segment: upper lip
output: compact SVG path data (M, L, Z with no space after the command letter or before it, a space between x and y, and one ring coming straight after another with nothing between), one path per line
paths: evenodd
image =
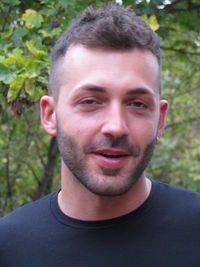
M93 153L100 154L114 155L118 155L127 156L131 154L125 150L121 149L105 148L101 148L99 149L98 149L94 151L93 152Z

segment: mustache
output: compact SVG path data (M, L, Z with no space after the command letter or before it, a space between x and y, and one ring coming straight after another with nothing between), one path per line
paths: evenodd
M126 137L115 138L111 136L107 137L100 138L96 140L95 140L86 147L84 148L84 152L86 153L90 153L98 149L105 148L110 148L121 149L127 152L128 152L128 154L132 155L135 157L139 156L140 152L139 148L129 143Z

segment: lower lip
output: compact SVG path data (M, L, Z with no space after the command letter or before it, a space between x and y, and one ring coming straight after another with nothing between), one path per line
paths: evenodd
M127 156L116 158L111 158L105 157L100 154L94 154L99 164L104 167L111 168L119 168L123 166L127 161L129 157Z

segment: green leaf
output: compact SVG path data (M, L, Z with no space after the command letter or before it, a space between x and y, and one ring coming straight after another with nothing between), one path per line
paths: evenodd
M31 54L34 54L32 55L37 56L37 48L35 48L34 43L32 41L28 41L27 40L26 45Z
M13 50L13 54L17 56L21 56L22 54L22 50L18 47L14 49Z
M10 87L8 92L8 96L7 97L9 102L10 102L16 99L16 98L20 91L23 87L24 81L25 81L25 77L22 75L23 76L18 76L16 80L15 80L10 83Z
M3 65L7 67L16 63L16 57L14 55L10 54L9 53L8 58L4 59L2 62Z
M18 78L10 83L10 86L7 97L8 101L9 102L14 101L18 95L23 86L25 78L24 77L24 76L19 77L21 76L18 77Z
M29 29L35 28L39 28L41 25L43 21L43 18L41 14L40 14L36 11L32 9L27 9L23 15L22 16L22 20L26 21L25 22L26 27Z
M64 8L67 8L68 4L68 1L64 0L59 0L60 5Z
M4 40L8 39L12 34L13 32L13 27L9 29L8 32L2 34L1 38Z
M43 30L39 30L39 34L40 32L45 38L48 37L59 36L61 34L62 30L60 28L56 28L51 31Z
M27 40L26 45L31 54L34 54L32 55L40 57L44 57L48 56L47 52L46 51L37 49L34 45L34 42L32 41L28 41Z
M45 30L39 30L39 34L40 32L44 37L48 37L52 34L51 33Z
M43 94L43 90L42 87L35 86L35 81L34 79L30 79L25 81L25 90L28 95L29 95L29 99L30 99L35 102L38 101Z
M20 46L22 44L23 40L22 38L28 33L28 30L26 28L22 28L21 27L17 28L14 32L12 39L14 43L15 46Z
M143 19L153 31L155 31L159 29L159 24L155 15L153 15L149 17L145 14L142 16Z
M0 63L4 61L5 60L5 56L0 56Z
M1 0L2 2L8 5L15 6L20 4L20 1L18 0Z
M10 89L12 90L16 90L14 91L22 89L25 79L25 76L23 75L19 76L18 76L16 80L12 81L10 84Z
M5 67L9 67L10 66L21 62L23 58L22 53L22 52L19 48L15 48L17 49L14 49L12 55L11 53L7 54L7 58L5 58L1 60L0 61Z
M33 100L34 102L39 101L42 96L44 93L44 92L43 88L38 86L38 87L35 88Z
M38 76L37 80L40 82L42 82L40 83L46 86L48 85L48 78L46 77L40 76Z
M27 94L31 96L34 95L35 84L34 79L29 79L25 81L25 90Z
M5 84L9 84L17 78L15 77L17 77L15 73L11 73L7 72L10 71L1 64L0 65L0 81L1 81Z
M17 91L9 89L7 97L8 102L11 102L15 100L18 94L19 90L15 90Z

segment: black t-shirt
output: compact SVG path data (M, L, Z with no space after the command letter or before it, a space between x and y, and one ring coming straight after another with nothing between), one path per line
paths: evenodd
M59 208L57 202L57 193L53 193L40 200L19 208L4 218L0 219L0 267L7 267L90 267L133 266L142 267L200 267L200 195L196 193L157 182L152 182L152 190L147 200L139 208L128 214L117 218L101 221L82 221L71 218L63 214Z

